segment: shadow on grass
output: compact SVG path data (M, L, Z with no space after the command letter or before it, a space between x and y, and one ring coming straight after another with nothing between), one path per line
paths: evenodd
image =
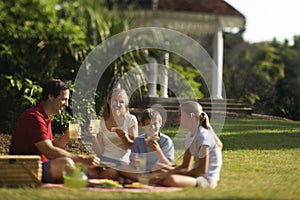
M281 149L287 149L300 148L300 133L298 132L293 132L291 133L244 133L228 135L221 135L220 138L224 144L224 150L229 150L250 149L274 150Z

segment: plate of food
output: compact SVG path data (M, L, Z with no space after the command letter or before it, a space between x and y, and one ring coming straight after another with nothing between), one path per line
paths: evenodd
M132 188L139 189L144 188L148 188L151 186L137 182L132 182L134 183L128 184L123 185L126 187L124 188Z
M109 188L122 188L122 185L116 181L115 181L108 179L90 179L89 181L89 185L93 187Z

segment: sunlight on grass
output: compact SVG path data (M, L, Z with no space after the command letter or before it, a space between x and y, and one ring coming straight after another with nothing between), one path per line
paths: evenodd
M300 191L298 185L299 185L300 169L300 149L293 150L269 150L265 151L259 150L249 150L227 151L223 151L224 163L220 185L221 189L226 189L237 192L238 196L243 197L257 198L262 197L267 198L292 199L294 194L299 194Z

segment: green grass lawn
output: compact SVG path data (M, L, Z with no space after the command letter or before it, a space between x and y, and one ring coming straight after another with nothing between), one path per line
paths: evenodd
M195 188L186 188L181 191L164 193L159 192L147 193L101 192L90 191L86 189L67 189L63 188L59 189L39 188L0 188L0 199L94 199L300 199L300 122L291 121L246 119L226 119L225 125L222 133L220 137L224 143L223 158L223 166L221 174L221 179L217 188L213 190L209 189ZM176 130L171 128L163 131L167 133Z

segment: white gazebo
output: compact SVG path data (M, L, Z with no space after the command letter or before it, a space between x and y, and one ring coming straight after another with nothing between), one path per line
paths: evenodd
M139 0L141 9L134 11L134 20L132 25L136 27L142 27L151 26L167 28L181 32L188 35L203 34L214 34L213 50L213 54L212 56L217 66L216 70L214 70L212 87L212 99L223 99L222 95L223 57L223 30L234 29L244 29L245 25L245 18L243 15L224 0ZM161 97L167 97L167 85L164 85L163 91L161 91ZM154 89L152 87L150 96L154 97L157 96ZM165 77L166 80L162 80L163 82L167 83L167 74ZM153 70L154 72L158 70Z

